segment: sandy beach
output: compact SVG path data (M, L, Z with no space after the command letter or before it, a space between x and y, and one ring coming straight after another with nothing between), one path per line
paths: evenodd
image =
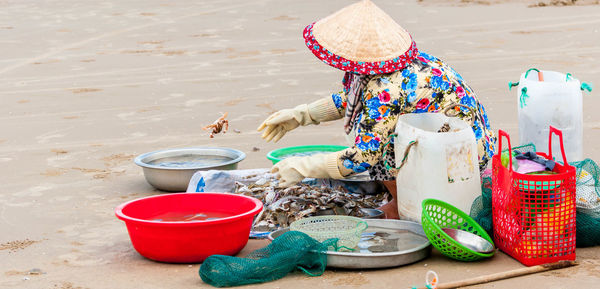
M255 128L273 111L318 99L339 90L343 73L320 62L304 47L302 28L352 2L347 0L318 1L234 0L178 1L156 0L87 1L61 0L0 0L0 176L0 288L68 289L87 288L210 288L197 275L199 264L177 265L153 262L142 257L132 248L125 226L114 215L114 207L125 201L161 193L146 183L141 169L131 161L138 154L165 148L200 146L222 146L243 150L248 156L240 165L241 169L271 167L265 156L270 150L293 145L316 144L346 144L341 121L299 128L275 144L264 142ZM420 49L447 61L474 88L488 111L493 128L511 132L513 143L518 143L517 92L508 90L508 81L518 81L520 74L530 67L571 73L580 79L600 86L600 5L595 1L582 1L566 7L557 2L544 7L528 7L541 1L405 1L377 0L374 1L412 34ZM424 285L425 272L435 270L443 283L518 268L522 265L501 252L489 260L472 263L451 261L434 251L432 257L411 265L394 269L359 271L327 270L322 277L306 277L298 272L273 282L251 287L278 288L407 288ZM577 249L580 266L472 287L477 288L594 288L600 281L600 248ZM598 92L584 93L584 150L586 156L600 162L600 121ZM229 113L230 131L210 139L202 127L215 121L224 111ZM240 255L265 245L266 241L252 240Z

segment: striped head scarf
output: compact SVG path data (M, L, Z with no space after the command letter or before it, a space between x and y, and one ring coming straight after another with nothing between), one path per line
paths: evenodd
M355 126L356 118L361 112L363 108L362 101L362 97L366 86L373 76L367 75L357 74L350 72L346 72L342 82L344 86L344 91L347 96L347 103L346 110L344 118L344 127L346 134L350 134L350 133Z

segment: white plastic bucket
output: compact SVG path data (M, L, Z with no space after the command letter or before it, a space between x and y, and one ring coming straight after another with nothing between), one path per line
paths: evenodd
M519 132L520 144L534 143L537 149L545 150L548 146L549 127L553 126L562 131L564 135L564 146L567 158L572 161L579 161L583 159L583 139L582 83L568 74L551 71L540 71L536 69L531 69L521 75L518 85L517 95L518 99ZM552 151L560 151L559 143L554 143ZM543 80L539 78L541 73Z
M404 165L399 169L397 177L397 194L398 210L402 219L407 219L421 223L421 207L422 201L428 198L432 198L444 201L468 213L475 198L481 195L481 184L478 157L478 151L475 136L470 124L456 117L448 117L440 113L422 113L400 115L396 128L397 137L394 144L396 165L400 166L405 155L406 148L413 142L417 142L408 151ZM451 132L437 133L444 123L448 123L451 128Z

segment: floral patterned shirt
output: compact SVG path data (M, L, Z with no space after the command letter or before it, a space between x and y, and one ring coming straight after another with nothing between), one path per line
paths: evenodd
M418 56L406 67L402 70L387 74L375 75L366 86L362 99L363 109L357 118L355 145L339 154L338 168L343 176L363 172L371 168L382 159L383 152L390 149L387 145L394 146L390 136L394 133L399 115L407 113L440 112L447 107L456 103L462 104L474 109L475 115L468 109L461 106L457 116L466 121L471 122L474 117L473 130L478 143L478 152L480 163L480 169L485 168L494 151L496 139L493 133L485 110L479 101L476 94L456 71L437 58L420 51ZM346 93L342 92L331 95L340 115L343 115L347 104Z

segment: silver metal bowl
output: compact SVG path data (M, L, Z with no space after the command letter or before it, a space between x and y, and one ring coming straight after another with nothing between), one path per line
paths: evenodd
M384 212L378 209L364 208L360 208L361 212L366 215L361 218L366 219L381 219L385 217Z
M202 170L236 170L238 163L245 159L246 155L241 151L227 148L193 147L191 148L178 148L161 150L147 153L137 156L134 160L135 163L143 168L144 175L148 183L159 190L168 191L185 191L192 176L196 172ZM200 157L205 156L224 158L221 162L216 163L204 164L198 162L187 165L183 163L177 166L169 166L152 164L158 160L168 158L175 161L179 157L184 158L185 157L196 156Z
M379 193L386 190L381 181L372 180L368 172L350 176L346 178L337 180L342 182L344 187L351 192L361 194L371 195Z
M342 181L351 182L367 182L371 181L371 178L368 172L363 172L365 173L361 173L349 176L343 179L339 179Z
M378 209L366 208L360 208L360 210L364 215L364 216L360 218L364 219L382 219L385 217L384 212ZM324 210L321 210L316 213L317 217L318 216L336 215L336 212L332 209L328 209Z
M477 252L486 254L490 253L494 251L494 245L485 239L475 234L466 231L450 228L443 228L442 230L452 238L459 243L472 250Z

